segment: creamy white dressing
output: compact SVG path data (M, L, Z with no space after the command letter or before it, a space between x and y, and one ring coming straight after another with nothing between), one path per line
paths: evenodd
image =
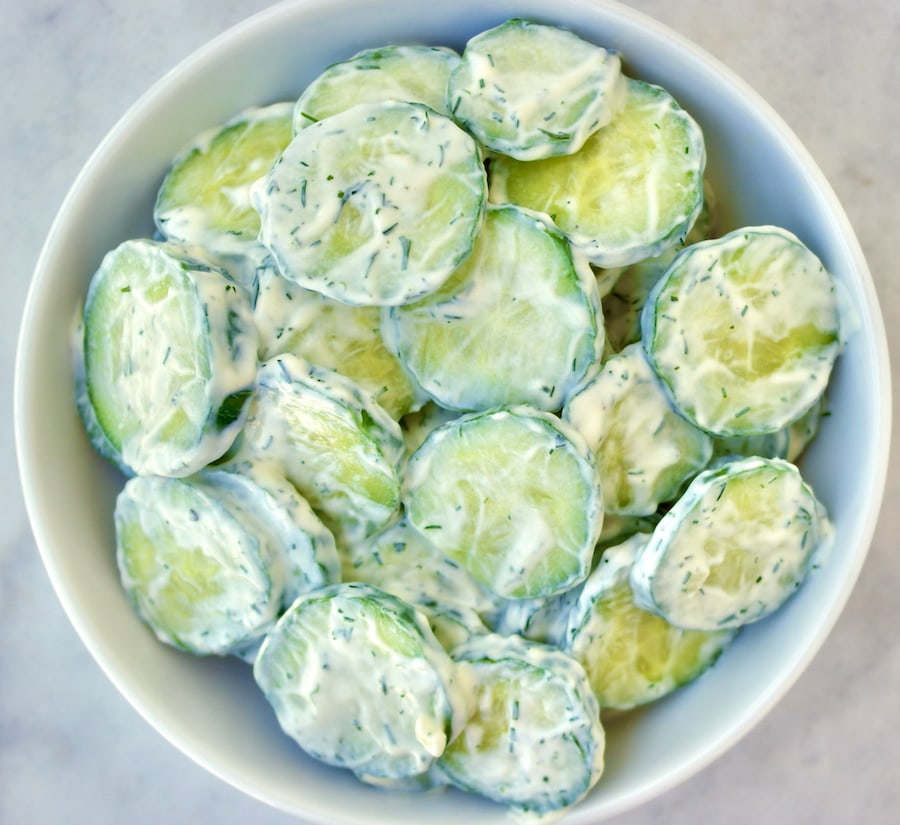
M261 217L260 241L270 250L283 276L306 287L347 303L389 305L408 302L437 288L471 250L486 198L486 176L476 142L448 118L421 105L391 101L378 104L362 104L301 129L265 180L254 186L251 196Z

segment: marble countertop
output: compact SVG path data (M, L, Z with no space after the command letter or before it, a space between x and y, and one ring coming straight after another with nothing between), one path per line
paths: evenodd
M152 3L108 3L101 0L0 0L0 99L4 104L0 135L0 225L4 229L5 298L0 329L5 404L2 409L0 489L8 514L0 523L0 821L6 825L70 822L94 825L298 823L291 818L239 793L205 772L159 736L115 691L71 628L43 570L26 517L15 464L11 398L17 331L32 269L52 219L74 177L98 142L140 92L196 47L267 4L264 0L156 0ZM834 632L796 685L752 732L698 776L615 821L620 825L705 821L733 825L850 825L894 825L900 816L900 558L895 544L900 528L900 446L895 439L883 513L866 566ZM762 0L717 5L701 0L633 0L630 4L694 40L733 69L774 106L809 149L840 197L864 249L882 302L891 349L895 352L894 385L900 389L900 276L897 269L900 204L900 49L900 5L894 0Z

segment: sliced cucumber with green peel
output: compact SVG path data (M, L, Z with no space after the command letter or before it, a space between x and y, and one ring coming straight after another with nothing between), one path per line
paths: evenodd
M794 594L829 547L834 532L825 509L802 478L796 466L780 459L753 457L728 461L697 476L680 498L658 524L648 544L638 553L630 576L637 606L666 618L671 624L688 629L715 630L739 627L772 614Z
M266 179L254 189L253 198L261 217L261 238L285 278L335 299L354 304L396 305L412 301L436 289L469 254L482 222L487 187L481 152L474 139L448 118L421 104L392 101L382 103L360 104L302 129L286 148Z
M643 345L654 368L668 388L676 406L697 425L720 437L777 431L799 418L821 397L842 344L841 312L835 283L818 258L791 233L777 227L748 227L731 232L721 238L698 243L681 252L654 288L642 313Z
M462 566L442 553L420 532L401 519L378 533L344 550L344 581L360 581L376 586L413 605L426 615L436 636L447 649L454 647L474 632L487 632L482 616L491 614L499 601Z
M272 628L282 608L283 570L272 536L243 505L242 498L215 480L215 474L206 479L203 474L186 480L142 475L129 479L116 500L115 517L118 565L124 589L139 615L163 642L199 655L235 653L257 642Z
M822 418L828 415L827 400L824 393L804 414L787 426L787 445L784 456L789 462L796 463L807 447L817 435Z
M291 139L292 101L247 109L222 125L203 132L175 159L158 192L154 213L155 224L165 238L202 247L210 255L224 257L226 265L230 257L248 255L257 263L263 256L263 250L257 239L260 227L259 217L250 200L250 187L256 180L265 176Z
M648 612L635 605L630 582L630 571L637 553L649 540L649 534L638 534L621 544L606 550L597 567L585 583L569 612L562 643L564 649L583 665L602 709L628 710L656 700L695 679L709 668L729 645L735 634L734 630L703 631L678 629L656 614Z
M504 636L518 636L534 642L560 647L571 607L583 587L582 583L555 595L543 598L502 600L499 609L489 618L492 631Z
M247 295L220 271L183 256L177 247L148 240L126 241L105 256L90 284L83 315L84 380L88 399L97 425L113 450L134 473L179 476L190 475L224 454L242 426L256 374L257 336Z
M825 399L822 395L802 416L780 429L772 432L755 433L744 435L713 437L713 461L731 456L759 456L767 458L782 458L794 464L817 433L821 418L825 413Z
M442 114L449 114L447 107L447 87L450 75L461 59L457 53L449 48L410 44L387 46L363 50L346 60L330 65L305 89L296 102L293 115L294 132L360 103L378 103L391 100L424 104Z
M383 324L385 340L423 389L443 407L460 410L480 410L508 404L528 404L544 410L558 410L567 392L579 381L602 352L603 334L599 297L589 265L579 256L573 254L565 237L543 217L512 205L489 207L471 255L436 292L412 304L390 309Z
M386 525L397 513L400 502L399 468L405 450L398 424L377 404L372 396L343 375L315 366L295 355L285 354L263 363L259 368L257 389L240 439L228 465L239 470L248 465L274 463L310 504L341 543L358 540Z
M566 29L521 19L512 19L477 35L467 42L459 65L450 76L447 94L449 107L455 117L489 150L525 161L576 152L592 133L612 120L620 106L621 61L617 54L588 42Z
M312 756L372 781L422 776L461 729L469 713L465 681L456 665L433 636L423 615L401 600L365 583L342 583L299 597L264 641L254 666L255 679L272 706L284 731Z
M599 480L592 456L577 434L555 416L529 408L518 407L465 415L432 431L407 463L403 498L409 521L443 552L464 567L496 594L509 599L547 596L572 587L587 576L603 517Z
M599 466L605 512L628 516L649 516L656 512L660 505L676 498L685 481L706 467L712 454L712 440L709 434L687 421L671 406L665 389L647 361L640 344L631 344L621 352L607 359L596 373L567 399L561 415L585 438Z
M381 310L377 307L348 305L311 291L287 280L269 266L259 270L259 289L254 312L260 336L260 358L264 361L283 353L293 353L313 363L345 375L373 394L378 403L394 418L398 419L422 405L426 397L416 386L394 354L386 348L381 333Z
M450 743L440 759L440 768L454 785L508 805L515 812L536 815L556 813L582 799L600 778L604 767L605 732L600 722L598 705L582 667L576 661L556 648L526 641L518 637L491 634L475 637L452 653L456 660L468 664L474 673L476 710L461 734Z
M623 108L608 125L596 131L576 154L525 163L504 157L491 158L491 202L512 202L547 214L596 265L605 268L620 267L657 255L684 240L702 208L706 154L703 135L698 125L663 88L627 77Z
M84 316L83 305L79 305L74 317L71 332L71 342L72 364L75 388L75 406L87 437L92 447L98 454L111 463L127 478L135 474L123 461L119 448L114 446L101 427L99 423L88 392L84 361Z
M274 549L272 565L283 582L282 606L286 609L300 594L341 581L341 564L334 537L305 500L274 464L248 465L239 472L209 469L204 471L203 478L217 487L223 495L230 495L236 503L232 511L241 513L246 525L254 526L258 533L269 535Z

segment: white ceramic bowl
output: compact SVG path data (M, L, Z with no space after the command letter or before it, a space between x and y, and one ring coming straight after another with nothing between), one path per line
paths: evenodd
M838 538L830 560L779 614L747 629L714 668L694 685L608 726L607 771L595 791L566 819L573 824L595 822L641 803L701 769L748 731L784 693L817 651L843 608L865 558L879 508L887 467L890 420L889 370L883 326L869 273L851 227L827 182L785 124L752 90L705 53L654 21L616 4L583 0L455 0L443 4L412 0L308 0L277 5L243 23L196 52L145 94L98 147L71 189L52 228L32 282L18 352L15 410L21 478L33 529L52 582L75 628L105 672L140 713L177 747L225 781L270 804L318 822L408 824L499 823L506 817L500 807L457 792L407 796L374 790L305 757L280 731L247 666L237 661L193 658L160 645L129 609L114 565L112 508L121 479L90 449L75 412L67 333L74 311L103 254L123 239L152 233L151 208L162 175L177 150L196 134L249 105L294 98L322 67L368 46L411 40L461 47L468 37L513 15L570 26L586 38L621 51L629 73L665 86L703 125L708 147L710 177L721 201L723 226L776 223L800 235L844 285L860 317L860 326L837 364L831 390L832 413L801 467L834 518Z

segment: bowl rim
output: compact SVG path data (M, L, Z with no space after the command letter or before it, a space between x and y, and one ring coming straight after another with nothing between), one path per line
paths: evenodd
M307 11L325 12L334 4L328 0L285 0L243 19L196 49L153 83L124 113L100 141L78 173L57 210L37 260L27 294L18 337L14 379L14 429L17 463L29 522L46 571L68 619L104 673L141 716L176 747L219 778L270 805L257 787L232 774L220 764L188 751L173 731L151 716L132 686L116 669L97 640L90 622L79 613L59 569L45 519L51 506L44 501L34 467L40 459L40 415L29 381L39 364L33 361L33 337L48 304L47 287L53 279L50 263L59 238L72 220L73 210L88 193L108 151L126 138L147 110L166 98L174 87L225 52L277 25L279 20ZM869 551L884 496L890 458L892 401L890 365L886 334L873 279L852 225L830 184L809 153L779 114L743 79L700 46L651 17L615 0L563 0L563 6L590 14L610 14L666 40L669 48L683 53L716 73L745 97L749 105L765 116L821 198L841 231L841 241L856 273L871 325L869 333L875 358L872 368L879 393L875 403L874 439L884 447L869 476L868 508L863 529L856 537L860 550L804 654L793 660L779 681L744 713L740 723L694 758L635 789L629 796L613 800L600 814L604 817L618 815L662 794L697 773L741 739L780 700L820 650L847 603ZM571 822L596 821L597 811L570 813ZM334 812L310 810L303 814L329 821ZM505 4L511 7L538 5L526 2ZM361 5L357 0L347 0L343 6ZM497 4L497 16L505 6Z

